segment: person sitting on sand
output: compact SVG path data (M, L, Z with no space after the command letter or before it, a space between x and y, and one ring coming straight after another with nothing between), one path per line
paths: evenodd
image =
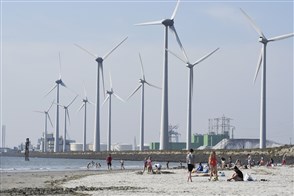
M239 181L243 181L243 174L236 165L234 168L234 172L231 178L227 179L227 181L232 181L230 180Z
M162 165L160 163L156 163L157 164L154 164L155 169L156 167L156 174L158 173L162 173L159 171L161 171Z
M199 165L196 170L196 173L202 173L203 171L203 166L201 162L200 161Z
M208 180L212 180L212 177L214 177L214 180L218 180L217 167L217 159L215 151L212 151L209 157L208 163L210 168L210 179Z

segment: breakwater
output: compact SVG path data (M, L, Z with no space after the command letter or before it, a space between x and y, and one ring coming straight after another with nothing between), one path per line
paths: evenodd
M107 156L111 152L113 159L117 160L124 159L122 160L141 161L146 157L151 156L154 161L158 161L163 162L167 161L174 162L181 162L185 163L187 151L185 150L156 151L148 151L115 151L107 152L109 151L95 152L90 151L84 152L57 152L59 153L49 152L45 153L41 152L30 152L30 157L49 158L60 158L83 159L87 159L94 160L99 159L104 160ZM231 150L223 149L215 150L217 155L219 159L223 156L227 161L230 155L234 163L238 159L245 163L247 158L247 154L250 154L252 158L255 162L259 161L262 156L266 162L272 157L276 163L281 163L283 157L285 154L286 158L287 164L294 164L294 145L284 145L286 146L272 148L260 149L247 149ZM194 150L195 157L197 162L207 162L209 154L213 150L209 150ZM24 154L19 152L11 152L7 153L2 153L1 156L24 156Z

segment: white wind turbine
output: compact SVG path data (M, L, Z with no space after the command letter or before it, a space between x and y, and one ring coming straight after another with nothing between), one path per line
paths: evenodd
M54 146L54 152L59 152L59 85L64 86L62 87L67 87L63 81L62 82L61 71L61 61L60 52L59 55L59 69L60 67L59 74L59 79L54 82L56 83L46 95L46 96L52 91L56 88L57 88L57 99L56 106L57 104L56 117L56 127L55 131Z
M85 88L84 89L84 96L85 96L82 100L83 103L82 104L78 110L79 112L84 106L84 124L83 139L83 150L85 153L86 149L86 129L87 113L87 103L93 104L94 105L93 103L88 100Z
M105 101L109 100L108 117L108 134L107 139L108 137L107 142L107 150L110 151L111 151L111 109L112 99L112 95L113 95L118 99L123 102L125 102L122 98L117 95L113 90L111 76L109 73L110 81L110 90L107 90L106 93L108 94L102 105L102 106L107 102Z
M187 150L191 149L191 139L192 121L192 106L193 88L193 79L194 81L193 70L194 66L202 62L203 61L218 50L220 48L218 48L213 51L207 54L195 62L194 63L190 63L187 57L184 59L183 59L171 51L169 49L168 51L176 57L186 64L186 66L189 70L188 77L188 97L187 114L187 135L186 148Z
M242 9L240 9L241 11L249 21L251 25L259 35L260 36L258 41L263 44L260 55L258 60L257 67L255 74L254 81L255 82L259 71L261 67L262 74L261 72L261 96L260 115L260 148L266 148L266 47L268 42L280 40L288 38L293 36L294 34L294 33L285 34L285 35L278 36L268 39L265 36L258 26L255 23Z
M67 126L67 118L70 124L70 118L68 109L69 107L75 100L78 96L76 96L69 104L65 106L65 105L58 104L62 107L63 107L63 108L65 112L64 114L66 115L64 117L65 121L64 125L63 142L63 152L67 151L66 150L66 142Z
M161 24L165 26L164 43L164 56L163 73L162 94L162 103L161 118L160 139L160 150L166 150L169 148L168 131L169 126L168 113L168 52L165 50L168 49L168 29L169 29L175 34L176 38L177 41L184 55L186 55L183 48L175 28L174 25L174 18L176 14L179 4L180 0L177 0L177 4L171 17L172 18L156 21L137 24L135 25L161 25Z
M143 151L144 149L144 95L145 83L150 86L153 87L160 89L162 89L146 81L144 72L143 65L140 53L139 55L141 66L141 70L142 76L139 80L139 85L131 94L127 99L128 101L141 87L141 112L140 135L140 151Z
M52 103L48 109L44 111L33 111L36 112L45 114L45 118L44 131L44 140L42 148L43 148L43 152L47 152L47 119L49 119L49 121L52 127L54 127L49 114L49 111L53 105L54 102L52 102Z
M90 55L93 56L98 64L97 70L96 81L96 101L95 106L96 104L95 119L94 140L93 149L94 152L100 151L100 70L101 72L103 87L103 94L105 91L104 84L103 65L103 61L116 49L129 37L126 37L116 46L102 57L97 56L90 52L86 49L76 44L75 45L79 48L86 52Z

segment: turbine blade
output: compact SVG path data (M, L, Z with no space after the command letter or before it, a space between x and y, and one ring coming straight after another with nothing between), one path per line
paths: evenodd
M53 105L54 104L54 100L53 100L50 106L47 110L48 113L49 111Z
M49 113L47 115L50 123L53 128L54 128L54 126L51 120Z
M77 44L74 44L74 45L87 53L92 56L96 58L98 58L98 56L93 54L93 53L90 52L86 49Z
M173 13L171 17L171 20L173 20L176 14L180 1L181 0L178 0L175 8Z
M146 84L153 87L161 90L162 88L159 87L148 82L146 82Z
M105 55L101 58L104 60L115 50L126 40L127 40L128 37L125 37L121 42L110 51Z
M254 84L256 80L260 69L263 58L263 48L262 46L258 61L256 71L255 70L254 82Z
M118 99L123 102L127 102L115 93L112 94Z
M69 113L68 109L65 110L68 120L69 120L69 124L71 124Z
M162 21L164 20L159 20L161 21L157 21L147 22L135 24L136 26L140 26L151 25L158 25L162 24Z
M67 107L68 107L75 101L78 96L77 94L76 97L69 103Z
M144 71L142 60L140 53L139 52L139 56L141 65L141 69L142 79L145 80L145 76Z
M244 15L249 21L251 25L260 36L261 37L265 38L264 34L262 32L258 26L256 24L251 18L251 16L250 18L248 14L246 14L246 12L242 9L240 8L241 11Z
M104 105L109 98L109 95L108 95L102 104L102 107Z
M82 104L77 111L78 112L84 107L85 103L82 103Z
M294 36L294 33L290 33L288 34L287 34L275 37L269 39L268 41L275 41L284 39Z
M47 94L43 97L45 97L53 91L57 86L57 84L55 85L50 89L48 93L45 93Z
M204 56L195 62L193 65L194 67L197 63L198 64L203 61L214 53L218 50L220 49L218 48L213 51Z
M34 111L32 112L42 113L46 113L43 111Z
M143 84L139 84L139 86L128 96L127 101L139 90L142 85Z
M101 77L103 88L103 94L105 98L105 87L104 76L103 65L102 65L98 68L100 68L100 70L102 78Z
M90 105L94 105L96 104L88 100L88 103L92 104Z
M190 63L184 60L176 54L170 50L169 49L165 49L174 56L178 58L180 60L186 64Z
M111 73L109 71L110 84L110 88L111 90L113 86L112 83Z
M59 51L59 78L60 80L62 76L61 75L61 55Z
M188 58L184 49L178 35L174 26L175 25L171 26L170 27L170 28L176 37L177 42L180 47L181 50L187 62L189 62Z

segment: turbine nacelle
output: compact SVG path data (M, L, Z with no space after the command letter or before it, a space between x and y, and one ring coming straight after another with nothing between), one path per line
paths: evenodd
M269 42L265 37L259 37L258 41L261 43L266 44Z
M113 90L108 91L107 89L106 93L110 95L113 94Z
M172 19L166 19L162 21L162 24L166 26L173 26L174 24L174 20Z
M186 67L190 68L190 69L194 67L194 65L190 63L186 63Z
M99 63L102 63L103 62L103 58L99 57L95 60Z
M147 82L143 79L139 79L139 83L144 84L142 83L146 83Z
M59 79L55 81L55 83L60 84L62 84L64 82L60 79Z

